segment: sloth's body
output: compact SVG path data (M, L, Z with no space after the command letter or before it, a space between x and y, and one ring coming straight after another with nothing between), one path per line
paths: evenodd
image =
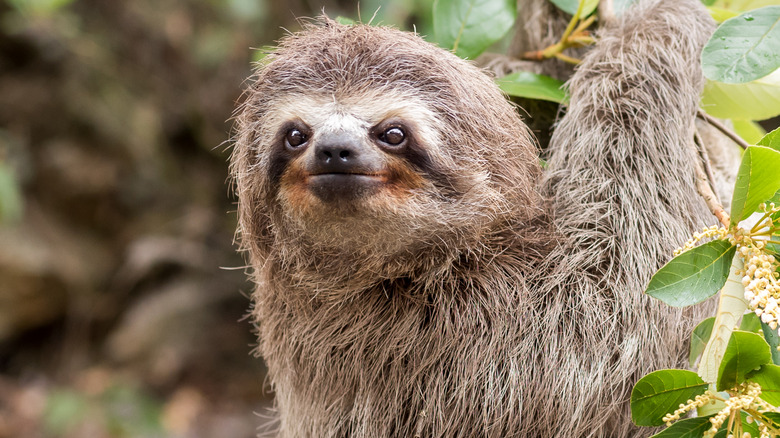
M233 169L238 188L242 241L256 270L255 314L260 334L259 351L268 364L284 437L509 437L624 437L648 435L631 425L627 398L634 381L650 370L682 365L687 336L694 320L641 294L650 276L692 231L712 222L694 187L693 122L701 84L696 58L712 27L697 0L669 4L643 2L623 23L606 29L571 81L571 103L550 144L549 169L542 173L532 137L514 109L482 71L413 35L390 29L325 23L288 37L260 70L240 115Z

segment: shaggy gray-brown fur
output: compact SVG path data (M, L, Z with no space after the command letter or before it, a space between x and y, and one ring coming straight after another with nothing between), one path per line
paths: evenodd
M702 80L697 64L699 50L713 28L698 0L676 2L642 1L624 20L604 30L571 81L571 105L551 141L550 169L542 176L533 140L514 109L482 71L413 35L384 27L343 26L327 21L286 38L262 65L237 118L237 135L232 167L238 191L241 241L255 270L254 315L259 327L259 352L267 362L280 418L279 434L284 437L638 437L650 434L631 425L628 398L633 382L651 370L684 365L687 336L698 314L684 313L648 299L641 293L650 276L693 231L714 222L694 188L693 124ZM355 201L327 202L312 195L304 152L283 152L289 122L310 126L312 144L337 121L356 133L380 125L385 118L401 118L414 140L415 150L404 156L377 153L375 161L387 179L376 193Z
M651 276L691 232L714 220L694 188L695 162L700 159L691 145L702 80L698 64L699 52L714 27L695 1L681 2L642 2L620 22L603 30L596 47L588 53L570 82L571 100L567 113L556 129L550 142L549 168L542 188L553 201L555 231L565 236L546 260L552 261L539 286L529 291L529 300L534 303L527 318L535 322L532 334L538 341L524 343L526 354L549 366L544 372L527 361L525 386L532 394L542 391L560 396L531 400L528 409L536 414L533 435L546 436L552 430L572 431L561 436L643 436L630 423L628 397L634 382L650 370L684 365L687 335L706 309L682 312L641 294Z

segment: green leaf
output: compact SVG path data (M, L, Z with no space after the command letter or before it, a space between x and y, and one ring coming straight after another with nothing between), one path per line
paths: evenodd
M696 416L701 417L712 416L723 410L726 406L725 402L720 400L711 400L711 401L696 409ZM720 392L719 395L723 400L729 399L729 394L725 392Z
M780 151L780 127L767 134L759 140L756 144L757 145L769 147L775 150Z
M632 421L639 426L659 426L664 424L662 418L668 413L674 412L679 406L698 395L702 394L708 389L708 384L692 371L672 369L655 371L645 376L636 383L631 394L631 401Z
M433 22L436 39L440 46L450 49L460 57L472 59L476 57L492 44L502 38L514 23L516 15L516 3L512 0L435 0L433 7Z
M766 131L756 122L748 120L732 119L733 128L736 133L747 142L750 144L755 144L766 135Z
M714 81L706 81L700 105L707 113L720 118L734 118L756 120L763 120L780 115L780 70L777 70L770 75L745 84L730 84Z
M564 84L563 82L548 76L527 72L517 72L497 79L496 82L503 92L511 96L551 101L558 103L562 103L567 100L567 96L563 88Z
M758 383L761 387L761 398L776 407L780 407L780 366L772 364L766 364L761 367L760 370L749 375L748 379L753 382Z
M754 312L749 312L743 315L739 330L755 333L758 333L759 330L761 330L761 320Z
M735 225L751 215L761 203L771 198L780 188L780 151L762 146L750 146L743 155L733 193L731 212L731 225Z
M772 425L776 428L780 427L780 413L774 412L766 412L762 414L770 420Z
M716 22L720 23L725 21L738 15L737 13L729 10L717 7L708 7L707 9L710 15Z
M620 17L626 10L628 10L631 5L637 1L635 0L613 0L612 4L614 13L616 17Z
M695 418L684 419L676 422L659 433L651 436L650 438L701 438L704 433L712 427L710 420L711 417L697 417Z
M672 306L681 307L692 305L703 301L718 292L726 281L729 271L729 267L736 251L736 247L726 240L714 240L684 252L673 259L660 269L651 279L645 293Z
M765 252L778 258L780 257L780 244L770 242L766 244L764 250ZM773 240L780 241L780 235L774 234L772 238ZM776 219L780 214L773 214L772 217ZM777 202L774 203L777 205Z
M568 14L573 16L577 12L579 4L579 0L549 0L554 4L560 9ZM579 18L585 18L592 14L598 5L598 0L586 0L582 11Z
M709 6L714 6L738 12L746 11L772 5L779 5L778 0L716 0L704 3Z
M720 365L718 373L717 390L726 390L731 388L744 381L747 374L753 371L761 366L771 362L771 356L767 342L758 334L736 330L732 334Z
M774 330L765 323L762 322L762 331L764 338L769 345L772 357L772 362L776 365L780 365L780 351L778 351L778 345L780 345L780 335L778 334L778 330Z
M693 331L691 335L689 359L690 366L693 367L697 359L703 351L711 335L712 329L715 321L715 317L710 317L699 323Z
M703 49L701 57L703 74L709 79L727 83L746 83L768 75L780 67L780 34L780 6L769 6L748 12L727 20L719 26Z

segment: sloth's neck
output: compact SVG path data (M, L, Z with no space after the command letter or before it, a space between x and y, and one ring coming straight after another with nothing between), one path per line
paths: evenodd
M322 302L337 306L352 301L358 296L371 295L370 291L378 291L381 296L398 295L405 296L416 302L427 293L445 297L462 288L458 285L463 282L471 284L480 276L480 270L498 266L506 259L510 269L523 273L533 270L538 263L544 260L554 242L547 215L539 208L538 216L520 221L512 219L496 220L483 228L469 231L454 231L409 243L401 249L392 250L385 244L345 245L341 246L323 245L292 234L284 236L287 243L281 251L270 254L265 261L265 277L279 285L274 288L287 290L286 296L299 297L305 301L302 305Z

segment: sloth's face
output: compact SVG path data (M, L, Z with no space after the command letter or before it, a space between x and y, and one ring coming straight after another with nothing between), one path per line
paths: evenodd
M284 98L286 103L275 114L268 130L272 137L268 143L268 180L276 189L276 198L288 215L300 218L312 215L320 220L324 217L344 218L384 210L398 210L413 198L426 197L437 190L435 181L443 181L448 177L438 170L447 158L439 148L440 138L434 127L439 124L434 114L413 97L384 94L354 99L339 99L333 96L296 96Z
M392 259L398 253L416 254L420 247L444 246L462 248L481 244L483 234L500 228L497 224L528 216L537 208L534 185L538 172L537 156L526 127L489 77L465 61L412 35L388 28L361 26L348 27L330 23L290 36L263 64L238 119L238 137L233 169L241 201L239 205L243 235L254 253L263 255L275 248L281 256L297 253L306 254L362 251Z
M382 248L389 251L411 250L443 229L461 229L466 217L489 215L489 209L477 205L478 211L464 205L490 202L490 195L485 194L487 177L474 165L469 173L460 169L470 160L462 153L458 163L453 161L453 150L462 147L453 142L452 133L442 132L438 114L413 95L385 89L381 91L322 95L285 95L278 98L275 109L264 121L260 151L270 196L267 200L275 232L303 239L314 244L354 251L358 248ZM469 224L478 224L483 220L471 218Z

